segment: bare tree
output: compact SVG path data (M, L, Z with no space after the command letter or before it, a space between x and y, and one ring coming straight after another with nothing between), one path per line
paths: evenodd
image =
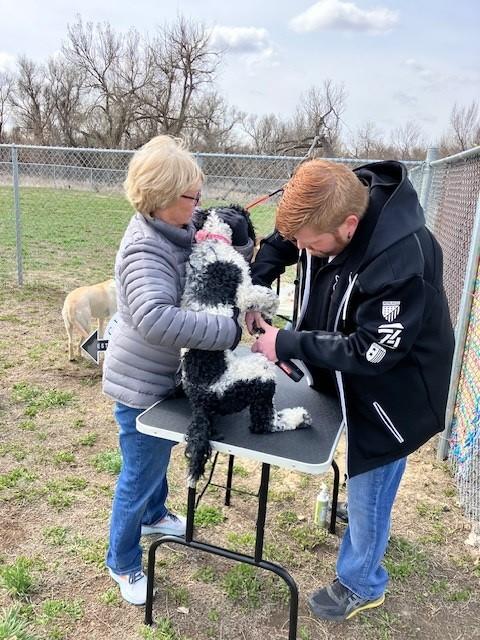
M18 73L14 87L10 96L10 100L16 119L19 131L35 144L45 145L51 143L51 135L52 113L53 107L50 90L46 78L46 70L44 66L36 63L22 55L18 60Z
M257 154L272 154L276 153L277 148L281 145L281 141L288 137L287 127L286 123L273 113L260 116L253 114L245 116L242 121L242 126L243 130L252 141L252 150Z
M450 121L453 137L453 143L456 148L455 151L462 151L480 144L480 124L478 106L478 102L474 101L468 106L460 107L455 103L450 116Z
M84 124L85 116L84 108L82 103L85 75L84 71L74 66L59 55L57 58L51 58L48 63L48 77L51 92L53 109L52 126L52 136L56 144L72 146L78 146L80 139L80 132Z
M195 104L192 110L189 128L185 131L190 148L200 151L221 152L230 152L238 145L235 133L235 128L245 116L234 107L228 107L224 99L215 92L211 92L202 96Z
M378 157L378 147L379 147L382 134L380 130L376 127L375 123L371 121L367 121L357 128L356 132L352 138L351 144L353 157L368 159L374 157Z
M139 35L135 30L131 30L125 35L116 33L108 23L94 26L91 22L84 25L79 16L76 23L68 28L68 42L64 45L63 50L66 60L84 76L85 87L88 91L86 98L86 126L82 131L85 142L106 147L124 147L128 138L128 130L134 121L141 91L148 82L149 67L144 64Z
M7 141L6 130L6 124L9 118L10 112L10 105L9 101L12 91L14 83L14 80L12 75L6 72L0 72L0 143Z
M426 152L426 145L423 138L423 134L419 125L413 121L407 121L403 126L395 128L391 134L391 140L394 154L399 159L405 160L420 159L424 159Z
M220 54L212 50L209 44L209 33L203 25L191 22L180 16L174 24L162 27L148 45L147 54L152 75L151 83L145 87L136 115L137 126L150 135L161 132L176 135L191 127L192 123L198 116L198 105L204 98L213 82ZM204 104L208 107L209 100L205 99Z
M311 87L306 93L301 96L300 101L297 107L295 117L289 125L289 140L284 140L278 149L278 153L287 153L296 152L303 155L310 150L316 155L331 157L335 156L340 144L341 116L345 108L346 94L343 84L336 84L332 79L326 79L321 87Z

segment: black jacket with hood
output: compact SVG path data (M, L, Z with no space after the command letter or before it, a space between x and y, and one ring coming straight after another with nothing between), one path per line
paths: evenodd
M453 334L442 278L442 253L439 245L425 225L424 215L404 166L398 162L386 161L363 166L353 171L369 189L368 208L347 248L332 260L301 255L303 308L294 331L281 330L277 335L276 350L279 360L300 359L308 366L316 388L327 391L335 378L347 430L347 470L351 477L389 463L410 453L443 429L454 343ZM285 266L298 261L298 252L295 246L275 232L264 240L251 271L254 283L269 285L284 271Z

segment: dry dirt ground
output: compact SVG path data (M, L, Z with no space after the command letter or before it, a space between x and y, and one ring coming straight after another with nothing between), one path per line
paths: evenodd
M118 464L116 432L109 401L101 394L101 371L87 362L69 363L60 311L66 291L54 286L29 286L20 289L3 286L0 292L0 582L0 640L36 638L88 640L181 640L287 638L287 610L283 585L259 571L241 570L228 561L170 546L157 552L157 592L154 611L160 624L155 630L143 626L143 609L123 604L103 565L112 493ZM455 639L480 638L480 570L478 559L464 543L470 529L456 501L455 487L445 464L436 463L432 443L411 457L395 508L387 564L392 577L384 606L343 625L314 620L305 604L308 592L332 579L339 539L311 525L314 500L322 478L273 469L266 530L266 557L284 564L298 582L300 593L299 639ZM223 506L220 489L211 488L204 497L197 537L243 551L251 550L255 518L255 499L236 493L229 508ZM173 456L170 472L170 507L185 512L185 464L182 447L178 445ZM256 491L259 479L259 465L237 459L233 486ZM5 631L8 615L24 627L17 633ZM222 482L226 463L222 461L215 481Z

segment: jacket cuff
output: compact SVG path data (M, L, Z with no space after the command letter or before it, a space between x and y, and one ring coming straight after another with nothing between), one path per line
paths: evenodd
M300 358L299 351L300 332L284 330L278 330L275 346L276 353L279 360L283 361L294 358Z
M241 254L244 259L245 259L249 264L253 256L254 246L253 240L249 237L247 244L239 246L235 246L233 247L237 252Z

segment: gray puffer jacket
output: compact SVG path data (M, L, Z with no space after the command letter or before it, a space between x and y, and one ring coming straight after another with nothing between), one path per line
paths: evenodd
M179 366L180 349L184 347L217 350L229 349L237 339L237 324L233 319L201 312L194 312L180 308L181 295L184 287L186 262L189 256L195 230L192 224L182 229L155 219L147 219L138 213L132 217L124 235L116 258L115 271L118 309L115 328L110 338L103 369L103 392L114 400L131 407L146 408L170 394L175 387L175 374Z

